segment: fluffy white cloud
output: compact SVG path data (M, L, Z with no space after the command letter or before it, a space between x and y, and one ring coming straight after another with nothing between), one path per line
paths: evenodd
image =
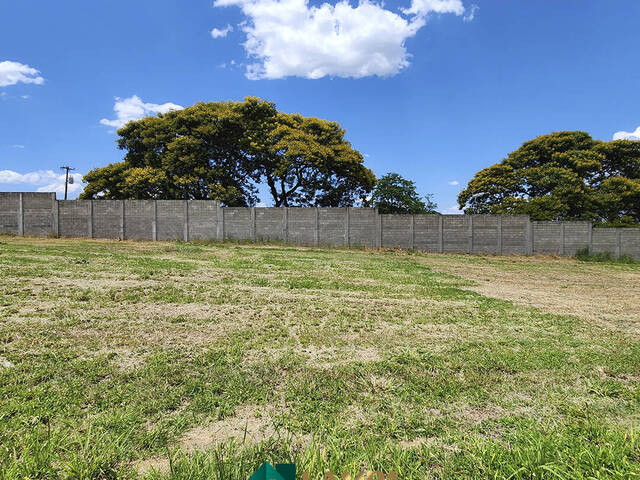
M228 33L230 33L233 29L232 25L227 25L227 27L223 29L213 28L210 33L213 38L221 38L226 37Z
M44 78L40 76L38 70L27 65L11 61L2 61L0 64L0 87L10 86L19 83L29 83L39 85L44 83Z
M64 193L65 177L65 172L58 173L52 170L41 170L23 174L10 170L0 170L0 184L21 185L25 185L32 188L37 187L36 192L49 192ZM73 177L74 183L68 185L68 193L71 194L79 193L84 187L82 180L83 174L79 173L70 173L70 177Z
M128 122L133 120L137 120L144 117L158 113L166 113L172 110L180 110L184 107L173 103L156 104L143 102L137 95L124 99L116 97L114 106L114 110L117 118L112 120L106 119L101 119L100 124L116 128L120 128Z
M457 180L452 180L454 181L449 181L448 184L452 186L456 186L460 184L459 183Z
M619 140L623 139L632 140L640 140L640 126L633 132L620 131L613 134L613 140Z
M463 0L412 0L410 7L398 13L385 9L383 5L364 0L354 7L346 0L342 0L335 4L323 3L317 6L310 6L308 0L215 0L214 5L218 7L238 6L248 19L240 25L246 34L245 51L258 61L248 65L246 74L249 79L272 79L294 76L316 79L326 76L351 77L358 78L372 75L390 76L409 66L409 55L405 47L405 41L415 35L425 24L428 13L452 13L456 15L464 15Z

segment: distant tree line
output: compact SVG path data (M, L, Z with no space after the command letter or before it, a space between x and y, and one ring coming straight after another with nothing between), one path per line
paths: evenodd
M275 206L305 206L334 207L358 205L376 207L382 213L435 213L437 206L429 195L419 196L414 182L392 172L378 179L364 164L363 157L345 138L345 131L336 122L280 112L272 102L248 96L243 102L222 102L200 103L182 110L130 122L118 130L118 147L126 152L123 161L92 170L83 178L87 184L80 198L135 199L215 199L227 206L249 206L257 204L259 185L267 189ZM640 225L640 142L624 140L606 142L595 140L586 132L572 131L541 136L525 143L500 162L478 172L458 196L459 207L467 213L528 214L533 220L588 220L610 225Z

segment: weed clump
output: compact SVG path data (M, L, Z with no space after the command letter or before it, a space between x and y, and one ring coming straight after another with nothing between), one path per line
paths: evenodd
M628 255L624 255L616 258L615 255L608 251L593 253L590 252L588 247L586 247L577 251L575 256L578 260L588 262L610 263L633 264L640 263L632 257Z

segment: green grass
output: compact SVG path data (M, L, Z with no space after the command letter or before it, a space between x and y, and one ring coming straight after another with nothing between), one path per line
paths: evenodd
M327 470L354 475L364 469L396 472L401 480L470 478L551 479L640 478L640 336L637 323L605 321L522 306L469 291L470 279L434 271L423 254L358 250L327 250L210 243L142 243L2 237L0 245L0 357L14 366L0 369L0 479L72 478L245 479L263 462L293 462L319 480ZM439 256L448 263L470 263L524 273L544 266L515 258ZM640 266L601 264L598 271L627 282ZM583 274L581 262L561 260L555 267L566 276Z
M588 248L580 249L576 254L576 258L581 261L593 262L608 263L633 264L640 263L632 257L627 255L623 255L616 258L615 255L608 251L601 252L595 253L591 253Z

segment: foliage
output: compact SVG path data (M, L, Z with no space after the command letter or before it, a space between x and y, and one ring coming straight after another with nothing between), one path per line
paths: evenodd
M605 142L594 140L586 132L575 131L571 132L558 132L536 138L525 143L500 163L479 171L459 195L458 200L460 206L467 213L528 214L535 220L563 220L567 219L615 222L626 225L640 222L640 142L624 140Z
M378 208L379 212L383 214L396 213L410 214L431 213L436 213L437 204L432 201L430 194L423 198L417 193L415 183L403 177L396 173L389 173L379 179L374 189L370 200L367 201L367 205Z
M588 247L578 250L575 255L578 260L588 262L611 263L633 264L640 263L632 257L627 255L623 255L617 258L609 251L600 252L596 253L591 253Z
M257 200L257 184L266 182L276 206L303 205L334 206L351 205L368 194L375 184L375 176L363 163L362 155L351 147L338 123L300 115L278 112L274 104L257 98L247 97L244 102L222 102L200 103L182 110L130 122L119 130L118 147L126 152L123 161L90 171L84 179L88 184L80 198L144 199L149 198L176 199L216 199L230 206L254 205Z

